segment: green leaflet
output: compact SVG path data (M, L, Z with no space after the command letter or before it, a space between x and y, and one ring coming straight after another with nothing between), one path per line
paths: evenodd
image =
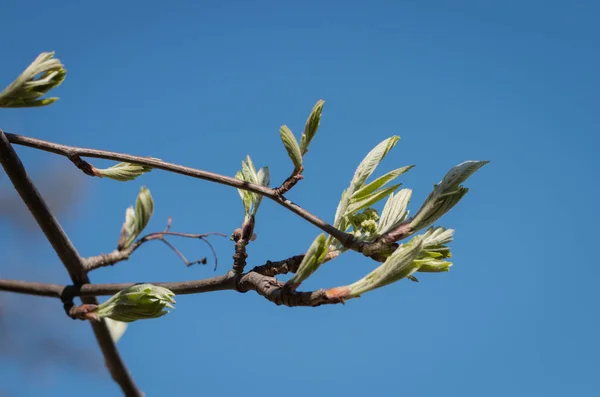
M325 102L323 100L319 100L313 108L311 113L306 123L303 134L302 133L300 144L300 150L303 157L308 151L309 145L316 133L320 124L320 121L323 107Z
M408 243L400 246L387 258L385 262L366 276L349 286L350 292L349 297L357 297L364 293L390 284L411 275L418 270L418 264L413 262L419 255L423 248L423 240L422 236L416 236Z
M268 186L270 182L270 175L268 167L263 167L257 173L253 161L248 154L245 161L242 161L242 169L236 173L235 178L246 182ZM262 199L262 195L242 189L237 189L243 203L245 216L255 215L260 205Z
M358 199L366 196L383 186L390 182L399 176L405 173L409 170L414 167L414 165L410 165L393 170L384 175L380 177L356 191L352 196L353 199Z
M370 151L360 164L356 170L350 186L351 186L350 191L354 192L362 187L364 183L374 171L379 164L390 150L394 147L400 138L397 136L393 136L383 141Z
M425 228L433 223L456 205L469 190L459 184L463 182L471 176L477 170L490 161L466 161L452 168L437 185L434 185L434 190L429 195L411 222L410 227L415 231Z
M296 273L287 283L288 285L297 286L309 277L311 274L315 272L322 263L328 251L327 237L323 234L319 234L313 242L306 253Z
M126 211L126 218L123 227L126 234L126 238L123 244L122 248L129 247L141 233L147 225L153 213L154 206L153 199L150 192L146 187L142 187L137 197L136 201L135 210L133 207L129 207Z
M376 234L383 235L397 226L407 217L407 207L412 194L412 189L403 189L398 192L390 195L382 211Z
M302 156L300 148L294 136L291 131L287 126L284 125L280 127L280 133L281 139L288 154L294 165L296 172L302 168Z
M346 210L346 216L347 216L370 206L384 198L394 192L401 184L396 184L391 186L383 188L362 198L351 198L348 206Z

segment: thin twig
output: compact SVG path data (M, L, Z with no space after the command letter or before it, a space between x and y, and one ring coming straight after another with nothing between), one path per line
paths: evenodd
M66 268L75 284L86 283L90 282L87 276L83 260L79 255L29 177L19 158L3 131L0 129L0 162L12 183ZM114 342L105 323L99 322L92 325L96 338L104 356L108 368L113 378L120 386L126 396L143 396L142 392L138 388L121 358ZM95 297L82 298L83 303L94 304L98 303Z
M191 266L195 264L206 264L208 259L204 258L199 259L201 260L190 261L172 244L167 240L163 238L159 238L157 239L161 241L164 243L179 256L187 267Z
M102 267L111 266L122 261L128 260L135 250L140 247L143 243L154 240L160 240L164 243L182 259L186 266L190 266L197 263L206 264L207 260L203 258L194 261L190 261L172 244L164 238L164 234L188 238L200 239L208 244L215 258L215 263L217 263L217 256L215 251L211 244L206 240L206 236L215 235L226 237L224 233L212 232L201 234L194 234L174 232L170 232L171 223L171 219L169 216L167 226L163 232L153 232L148 234L137 240L127 247L123 248L118 248L111 252L106 254L101 254L83 259L86 273Z

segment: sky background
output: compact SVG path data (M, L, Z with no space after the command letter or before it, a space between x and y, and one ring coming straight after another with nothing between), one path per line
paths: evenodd
M311 395L500 396L597 396L600 390L597 247L598 202L600 71L600 3L592 1L310 1L50 2L3 0L0 18L4 38L1 42L0 85L8 85L40 52L54 50L68 70L66 81L54 93L62 100L44 109L2 110L0 127L7 131L67 144L149 156L233 176L248 153L258 166L269 165L275 186L285 179L293 168L279 139L278 127L285 123L299 136L309 112L319 98L326 100L320 129L305 160L305 177L287 197L331 223L341 194L363 156L380 141L394 134L402 138L374 175L408 164L418 165L400 180L415 192L409 208L414 211L449 168L467 159L492 161L465 183L471 192L437 224L457 230L452 246L454 266L448 274L421 274L419 284L404 280L341 305L312 308L278 307L254 293L221 292L177 297L177 310L162 319L133 323L119 343L120 350L140 388L149 396L180 395L238 396L277 392L290 397ZM243 220L243 207L235 189L156 170L128 184L84 177L66 159L18 146L17 150L42 191L53 197L57 215L82 256L114 250L127 205L133 204L140 186L147 185L155 199L155 212L147 231L161 231L171 215L175 231L194 233L216 231L231 233ZM63 396L82 389L89 396L120 395L105 369L89 325L66 317L58 300L1 293L0 396ZM0 278L69 283L68 275L42 234L26 219L16 216L25 206L17 204L0 217ZM93 282L172 281L210 277L228 271L234 247L229 240L213 238L221 264L215 274L212 265L187 268L161 243L146 243L129 261L90 274ZM303 253L320 230L275 204L265 200L257 216L257 240L248 247L249 267ZM375 263L351 252L322 267L302 286L306 290L350 284L369 272ZM171 240L191 259L211 255L202 242ZM3 172L0 176L0 196L8 204L16 195ZM111 162L92 160L97 167L111 166Z

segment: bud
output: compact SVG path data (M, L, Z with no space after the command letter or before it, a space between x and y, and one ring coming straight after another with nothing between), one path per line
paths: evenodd
M131 322L144 319L157 318L169 313L167 309L174 309L174 293L168 289L150 284L138 284L122 290L105 302L97 307L95 313L98 318L109 318L113 320L124 322Z
M107 177L107 178L119 181L128 181L133 180L138 177L144 173L150 172L153 168L149 167L125 162L121 162L109 168L103 169L99 169L95 168L94 171L95 174L100 177Z
M137 197L135 209L133 207L129 207L126 211L126 215L125 222L122 227L120 238L118 244L118 249L122 249L130 246L146 227L153 213L154 205L152 196L150 192L146 187L142 187Z

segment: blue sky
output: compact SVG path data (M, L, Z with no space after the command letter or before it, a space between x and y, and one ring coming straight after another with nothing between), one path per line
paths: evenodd
M594 396L600 391L597 301L598 267L594 255L599 217L596 178L600 96L599 3L590 1L448 1L158 2L24 2L4 0L0 17L5 39L1 41L0 80L6 85L41 51L55 50L68 69L67 81L55 92L62 100L46 109L2 110L3 130L68 144L146 155L233 176L248 153L258 166L269 165L274 185L286 178L292 167L278 136L279 125L288 124L297 135L316 100L326 99L321 128L305 160L305 179L287 196L330 222L340 196L363 156L376 144L392 134L403 139L382 164L378 174L403 165L417 164L401 181L415 191L410 207L413 212L449 168L467 159L492 160L466 183L471 192L438 224L456 229L451 272L422 275L419 284L403 281L339 306L292 309L273 305L257 295L228 292L179 297L176 311L159 320L133 323L118 345L137 383L150 396L196 394L227 396L277 390L287 395L528 396ZM157 171L128 183L82 178L65 159L19 147L24 162L41 186L61 173L77 183L75 204L58 215L82 256L113 250L126 207L132 204L141 184L150 187L157 206L148 230L160 231L172 215L174 231L231 233L243 221L242 205L234 189ZM14 305L9 330L14 356L0 355L0 394L61 396L85 388L89 396L120 395L102 367L89 325L66 318L59 301L2 294ZM69 278L40 232L28 234L7 219L0 219L1 277L67 283ZM249 264L256 265L302 253L320 231L268 200L257 214L257 241L249 246ZM212 265L187 268L161 244L146 244L130 261L91 274L93 282L166 281L213 277ZM319 269L304 285L305 290L349 284L373 269L373 263L351 252ZM58 358L57 353L32 351L33 340L67 341L87 361ZM213 239L222 262L217 274L225 272L234 249L229 241ZM205 246L194 241L176 241L189 258L211 255ZM0 176L2 195L13 194L4 174Z

